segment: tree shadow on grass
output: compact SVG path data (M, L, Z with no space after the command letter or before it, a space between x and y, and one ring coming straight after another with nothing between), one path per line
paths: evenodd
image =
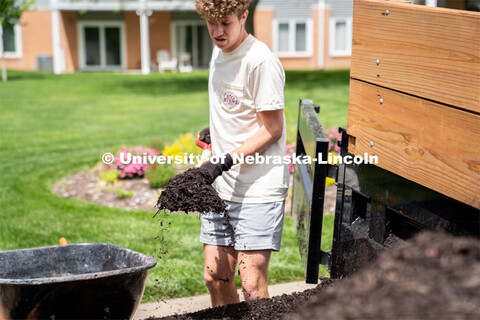
M350 69L343 69L341 70L286 70L286 87L298 89L312 89L312 87L325 87L341 85L349 85L349 79Z
M155 75L153 78L151 77L143 79L137 77L123 81L120 83L124 90L140 94L153 95L170 95L185 94L201 92L208 92L208 74L191 74Z
M56 75L52 73L31 72L20 72L11 71L7 72L7 81L12 81L33 80L41 80L49 78L51 78Z
M195 93L208 91L208 73L178 74L156 74L151 77L143 79L136 77L121 82L122 89L141 94L145 94L158 95L158 94L169 95ZM342 85L348 86L349 82L349 69L344 70L286 70L286 88L305 89L312 89L312 87L326 87Z

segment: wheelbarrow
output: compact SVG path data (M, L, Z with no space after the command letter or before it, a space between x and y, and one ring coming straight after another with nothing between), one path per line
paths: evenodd
M148 270L156 265L156 261L153 257L111 244L103 243L85 243L78 244L0 251L0 309L2 305L7 316L13 319L130 319L135 311L142 297L145 286Z

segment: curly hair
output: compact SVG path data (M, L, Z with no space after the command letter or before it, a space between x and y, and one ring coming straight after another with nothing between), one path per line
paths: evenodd
M216 23L222 21L229 15L233 13L240 17L245 11L249 7L250 0L195 0L195 6L196 10L202 17L202 18L211 23Z

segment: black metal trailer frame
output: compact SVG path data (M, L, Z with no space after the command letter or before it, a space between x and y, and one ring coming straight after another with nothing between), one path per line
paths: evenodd
M405 241L419 230L428 229L443 231L456 235L480 235L480 217L479 210L415 183L372 164L327 164L329 141L317 117L320 107L309 100L300 100L296 147L296 156L314 160L295 163L292 208L302 260L304 264L307 283L318 283L319 264L326 265L331 277L338 278L346 276L354 272L376 257L383 249L393 247ZM321 239L324 213L325 183L327 177L334 178L337 189L332 249L328 252L321 250ZM348 135L345 129L339 128L343 138L339 143L341 156L353 155L348 152Z

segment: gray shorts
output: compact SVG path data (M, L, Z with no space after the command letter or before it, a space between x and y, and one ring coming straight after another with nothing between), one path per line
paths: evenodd
M258 250L264 250L271 249L275 251L279 251L280 247L284 216L285 201L272 202L268 203L239 203L228 201L224 201L227 205L228 214L209 212L201 215L201 224L200 241L205 244L223 246L233 246L237 251Z

